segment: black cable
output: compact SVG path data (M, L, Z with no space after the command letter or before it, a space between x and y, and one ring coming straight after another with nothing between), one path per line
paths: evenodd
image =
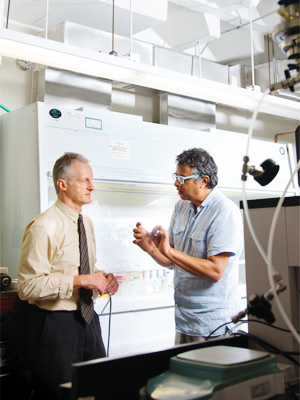
M249 338L253 338L253 340L256 340L263 344L266 348L269 348L268 351L272 351L273 353L280 354L285 354L300 355L300 353L299 352L287 351L282 351L275 346L268 342L260 338L259 338L252 334L244 332L245 331L238 331L237 334L247 335Z
M284 332L291 333L291 331L290 330L278 327L263 321L250 319L246 320L241 319L241 320L238 321L244 323L254 322L266 325L270 327ZM221 325L211 332L205 339L206 340L207 340L219 329L226 325L233 323L232 321L228 322L227 322ZM299 331L296 332L300 333Z
M244 336L260 345L260 346L269 352L272 353L276 354L281 355L294 363L299 367L300 367L300 363L292 357L291 358L290 354L296 355L294 354L299 355L299 353L297 352L287 352L279 350L278 348L263 340L258 338L255 336L251 334L241 331L239 331L235 333L232 333L233 336Z
M110 295L110 304L109 319L108 336L107 353L107 357L109 357L109 353L110 337L111 322L112 308L112 298Z
M258 320L249 319L247 320L241 320L239 321L246 322L254 322L263 324L278 330L285 332L291 333L292 332L288 329L281 328L277 326L275 326L266 322ZM300 332L298 331L296 332L300 334Z
M206 340L208 340L213 334L214 333L221 328L226 325L234 323L231 321L229 322L227 322L221 325L211 332L205 339Z
M111 323L112 307L112 297L108 295L109 299L106 303L100 314L97 314L99 319L101 315L102 315L108 304L109 302L110 304L109 318L108 335L108 340L107 349L106 354L107 352L107 357L109 356L109 352L110 334Z
M293 386L294 385L291 385L288 381L287 386L288 386L287 390L288 394L289 394L295 399L300 399L300 397L299 393L296 392Z
M297 360L290 356L293 355L299 355L299 352L287 352L279 350L278 348L267 342L262 339L260 339L253 335L242 331L238 331L237 333L232 333L232 335L236 335L245 336L259 344L259 345L265 349L270 353L279 354L288 359L294 363L298 366L300 366L300 365ZM239 322L245 323L252 322L257 322L262 323L276 329L287 332L291 332L290 331L285 329L274 326L270 324L255 320L240 320ZM204 340L208 340L216 331L222 327L231 323L233 322L231 321L221 325L211 332Z

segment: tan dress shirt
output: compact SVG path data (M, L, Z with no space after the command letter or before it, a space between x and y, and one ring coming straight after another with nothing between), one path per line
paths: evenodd
M79 309L79 290L73 290L73 284L74 276L79 274L80 257L79 246L78 221L78 214L58 199L54 205L31 221L26 228L22 243L22 247L19 265L18 280L18 294L21 300L27 300L30 304L34 304L46 310L75 310ZM82 214L86 230L91 274L98 271L95 266L96 260L96 252L93 223L87 215Z

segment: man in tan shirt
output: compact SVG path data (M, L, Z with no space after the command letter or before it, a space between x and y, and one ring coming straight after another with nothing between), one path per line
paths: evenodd
M28 322L27 335L31 376L35 390L34 399L58 399L59 384L71 381L71 363L106 357L98 315L94 312L90 323L85 322L81 314L79 289L83 288L93 290L97 293L114 295L118 289L118 283L113 274L106 274L96 268L96 251L93 224L90 218L81 212L82 206L91 202L91 192L95 189L92 181L93 173L87 159L77 153L66 153L56 161L53 171L53 179L58 198L54 205L31 221L26 228L23 238L18 277L19 284L18 293L20 299L28 301L32 308ZM87 240L90 274L79 275L80 259L78 224L78 214L82 214Z

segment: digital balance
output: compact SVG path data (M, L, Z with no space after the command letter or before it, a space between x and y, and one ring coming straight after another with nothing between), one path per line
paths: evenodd
M283 376L277 366L276 357L265 352L241 348L225 346L213 346L190 351L180 354L170 359L169 370L158 376L150 379L146 385L147 399L174 400L184 399L221 400L261 400L274 398L280 400L285 398L285 392Z

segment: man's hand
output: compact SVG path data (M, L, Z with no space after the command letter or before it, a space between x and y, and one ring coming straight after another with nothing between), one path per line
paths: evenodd
M133 229L135 241L134 239L133 243L137 245L143 250L148 253L151 253L155 248L156 247L153 241L153 235L144 228L143 228L141 223L139 222L138 222L135 229Z
M118 291L119 285L116 278L115 277L112 273L110 273L105 276L107 282L107 286L106 293L110 295L111 296L115 294Z
M102 295L106 293L108 284L107 285L107 280L105 276L99 271L97 273L86 275L82 275L74 276L73 289L73 290L77 289L82 288L82 287L87 289L96 290Z
M161 252L161 248L167 251L170 247L168 236L168 231L164 230L161 226L157 226L153 229L151 233L144 228L142 226L140 222L138 222L135 229L133 229L135 239L137 239L132 242L137 245L146 252L160 265L168 268L172 267L173 263Z
M168 258L169 250L170 252L169 235L168 230L165 229L161 226L155 226L155 228L153 228L152 233L154 237L154 240L157 244L157 246L160 252Z
M161 237L160 232L160 225L156 225L152 230L151 233L151 237L154 243L157 248L160 248Z

